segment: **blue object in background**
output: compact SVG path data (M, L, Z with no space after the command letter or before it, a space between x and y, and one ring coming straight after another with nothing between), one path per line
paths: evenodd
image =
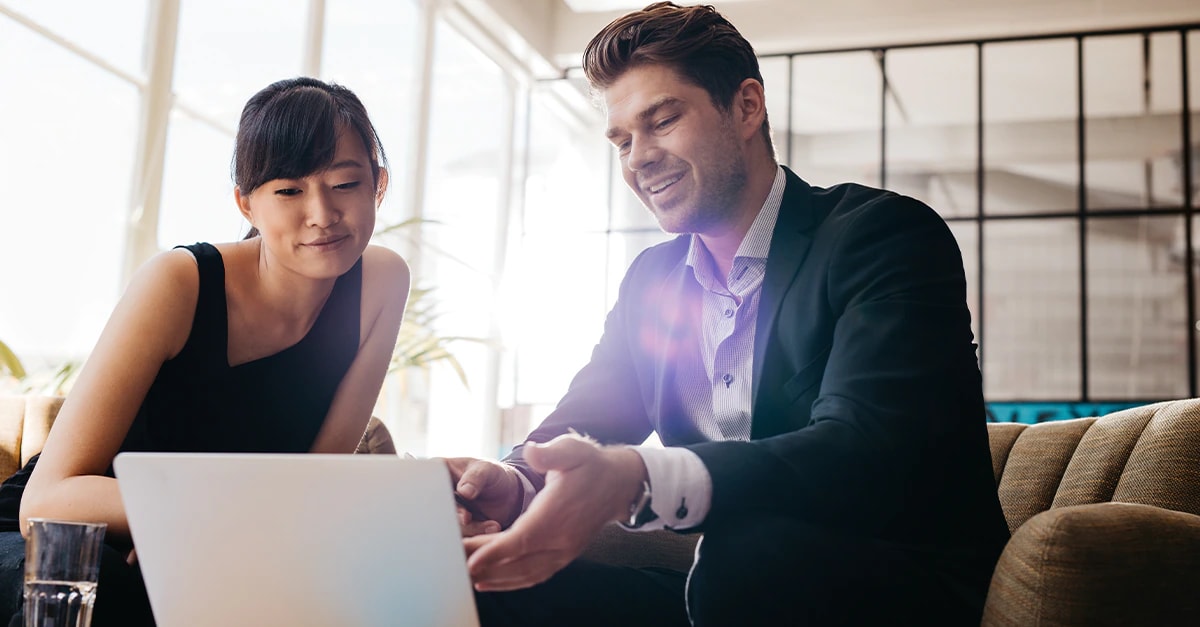
M1115 403L1051 402L994 402L986 404L988 422L1009 422L1033 424L1051 421L1093 416L1101 416L1120 410L1149 404L1158 401L1130 401Z

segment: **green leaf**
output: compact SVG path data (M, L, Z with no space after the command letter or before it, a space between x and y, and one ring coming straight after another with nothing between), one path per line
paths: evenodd
M14 377L19 380L24 379L27 374L21 362L10 348L2 342L0 342L0 369L8 371Z
M465 369L450 349L450 345L459 342L473 342L491 346L490 341L484 338L444 335L438 335L432 324L440 317L434 297L434 288L415 288L410 289L409 298L388 369L388 373L410 368L428 370L434 363L443 362L452 368L465 387L469 387Z

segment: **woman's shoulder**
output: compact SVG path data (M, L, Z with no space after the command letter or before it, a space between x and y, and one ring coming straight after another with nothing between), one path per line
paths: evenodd
M407 293L410 277L410 270L408 265L401 255L386 247L375 245L369 245L364 251L362 257L364 291L376 291L382 289L389 291L402 288Z
M390 308L403 308L410 288L410 269L403 257L394 251L383 246L369 245L364 251L362 257L362 302L367 316L373 317L383 310Z
M138 283L156 291L163 290L177 294L184 293L196 294L199 282L198 261L192 252L185 248L178 248L156 253L140 267L130 283Z
M121 300L111 315L109 324L116 328L136 329L140 339L146 346L153 344L161 346L164 360L172 358L181 351L190 332L199 299L200 279L197 261L187 249L174 249L156 254L141 265L130 281Z
M369 268L378 272L407 276L409 272L408 264L400 254L387 247L372 244L367 246L362 255L364 270Z

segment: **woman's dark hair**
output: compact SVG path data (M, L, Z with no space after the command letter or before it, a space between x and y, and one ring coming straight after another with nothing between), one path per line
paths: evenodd
M709 5L682 7L671 2L656 2L641 10L627 14L610 23L589 42L583 54L583 67L586 78L594 89L606 89L614 83L628 70L643 65L664 65L672 68L684 79L705 90L713 103L720 111L727 112L731 106L735 92L745 79L752 78L762 84L763 80L756 55L751 45L728 20ZM768 120L765 115L761 130L769 150L773 150Z
M382 145L361 101L347 88L308 77L297 77L276 82L259 91L246 103L240 118L231 168L233 180L243 195L247 195L266 182L280 178L293 179L306 177L331 165L335 156L338 133L344 129L354 132L361 140L369 156L373 180L378 192L382 192L379 171L382 163L386 166L386 156ZM257 229L252 227L246 238L257 236Z

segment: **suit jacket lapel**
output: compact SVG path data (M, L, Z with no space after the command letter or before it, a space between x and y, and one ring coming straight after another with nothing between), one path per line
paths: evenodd
M812 243L812 233L820 219L810 201L811 187L785 166L786 185L775 227L772 236L759 304L754 345L752 395L752 416L756 415L753 409L758 404L759 388L766 350L784 295L794 279Z
M659 432L679 425L663 425L662 421L683 415L676 378L677 364L683 359L699 359L699 326L701 318L701 301L700 288L687 264L686 255L681 257L657 290L654 308L660 316L656 326L655 393L652 417Z

